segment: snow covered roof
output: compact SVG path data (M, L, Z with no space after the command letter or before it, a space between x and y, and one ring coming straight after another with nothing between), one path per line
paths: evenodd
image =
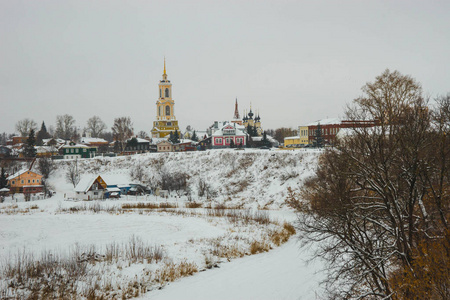
M300 137L298 136L292 136L290 137L285 137L284 140L291 140L300 139Z
M88 143L86 144L93 143L107 143L109 142L101 138L84 137L81 138L81 143Z
M55 148L50 146L36 146L37 153L44 153L55 152Z
M341 119L337 118L327 118L329 119L324 119L309 123L307 126L317 126L320 122L320 125L330 125L339 124L341 123Z
M168 138L152 138L151 143L151 144L155 145L159 144L159 143L164 141L168 141Z
M179 144L190 143L194 142L193 141L189 139L180 139L180 140Z
M88 149L91 148L85 145L79 144L75 144L73 145L65 145L61 148L84 148Z
M221 128L217 130L211 135L214 136L222 136L224 135L223 130L227 127L233 127L234 130L235 128L235 135L242 136L240 135L245 135L245 134L242 129L244 128L241 126L235 126L235 124L227 123L224 124L224 125L220 127Z
M11 190L7 188L2 188L1 190L0 188L0 192L8 192Z
M55 140L57 142L55 143L61 144L65 144L66 141L62 139L48 138L49 139L45 139L41 140L43 141L43 144L48 144L51 140Z
M129 185L130 181L131 181L128 175L117 173L119 174L101 174L100 176L108 186L111 185L125 185L125 186Z
M92 185L98 177L98 176L91 175L87 175L82 178L76 186L75 189L76 192L87 192Z
M135 139L136 139L138 143L149 143L150 141L146 139L135 137ZM133 138L131 138L126 141L129 141Z
M12 175L8 177L7 176L7 180L10 180L15 178L29 171L29 169L23 169L19 171Z

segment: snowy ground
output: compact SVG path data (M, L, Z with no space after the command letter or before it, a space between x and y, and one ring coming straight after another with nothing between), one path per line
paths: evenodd
M144 299L160 300L183 299L188 300L192 299L201 300L213 299L218 300L238 299L279 300L308 300L319 299L320 289L317 283L322 279L320 271L322 267L318 262L306 264L309 253L301 252L295 239L292 239L285 244L269 252L243 258L222 265L220 269L215 269L172 283L162 290L155 291L143 296Z
M19 196L17 202L10 199L0 205L0 259L5 263L21 251L31 252L37 257L44 251L62 254L73 253L75 248L87 249L93 246L98 253L104 253L106 247L114 242L126 248L132 238L138 238L145 245L161 247L166 255L165 260L156 264L116 262L114 266L101 262L94 265L103 273L95 276L104 284L120 287L123 291L131 279L139 283L155 278L156 270L170 264L189 262L196 266L199 272L190 277L184 277L168 284L161 291L148 286L145 293L132 294L149 299L317 299L318 283L322 277L321 273L315 274L320 266L316 264L305 265L310 252L301 252L294 238L279 247L270 242L270 252L249 256L249 246L256 241L267 240L285 221L292 222L296 217L284 204L287 187L297 188L303 179L312 174L319 153L312 151L234 151L225 150L194 153L150 154L117 158L99 158L95 160L81 160L79 167L83 174L103 174L129 176L135 166L144 166L146 181L158 180L159 171L169 172L174 169L188 173L191 193L194 201L212 204L222 203L254 209L269 208L267 212L279 225L267 225L231 223L224 218L206 217L204 209L190 210L197 215L179 215L167 212L141 211L124 212L120 210L122 203L157 202L168 201L182 207L187 198L173 195L168 199L159 199L154 196L125 198L98 202L104 211L94 212L89 209L71 213L70 208L89 207L93 202L64 201L74 188L64 180L65 162L59 162L58 169L49 179L57 193L53 198L25 203ZM198 198L196 188L199 177L206 181L217 194L213 199ZM105 274L110 277L115 276L112 282L105 280ZM205 268L211 263L221 268ZM0 290L6 286L7 282L3 282ZM114 294L108 294L111 299Z

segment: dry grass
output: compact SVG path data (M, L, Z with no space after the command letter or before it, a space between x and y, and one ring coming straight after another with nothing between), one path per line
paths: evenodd
M294 226L289 223L286 222L283 224L283 228L289 232L291 234L289 235L294 235L296 232L295 228L294 227Z
M200 208L204 205L202 203L198 202L187 202L185 205L186 208L190 208L192 209L196 208Z
M166 262L163 267L159 268L155 273L154 280L159 283L171 282L183 277L192 275L198 271L196 264L184 260L180 264L176 264L172 262Z
M58 211L60 213L71 213L88 212L99 213L104 212L111 213L115 213L119 212L117 206L113 205L113 206L102 203L100 201L97 201L89 203L85 203L82 205L74 206L67 208L59 208Z
M271 248L270 244L265 241L266 240L260 241L256 241L256 240L251 243L250 248L249 250L252 255L255 254L269 251Z
M122 204L122 209L159 209L160 207L161 206L157 203L144 203L140 202L138 203L126 203Z

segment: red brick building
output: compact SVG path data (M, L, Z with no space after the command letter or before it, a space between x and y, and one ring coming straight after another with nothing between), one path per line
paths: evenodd
M308 124L308 138L309 144L315 144L317 135L317 131L320 124L321 135L323 139L324 145L334 145L336 140L336 136L341 128L358 128L371 127L376 126L378 122L376 120L366 121L361 121L341 120L337 118L330 119L324 119L314 122Z

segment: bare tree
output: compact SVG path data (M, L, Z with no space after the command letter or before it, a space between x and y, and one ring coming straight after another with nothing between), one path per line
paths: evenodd
M79 183L80 179L80 174L78 170L78 167L76 159L75 161L69 163L68 166L66 173L66 178L67 182L73 184L74 187Z
M364 96L355 100L353 105L347 108L346 117L351 120L377 120L379 126L368 128L352 128L348 137L338 142L337 149L329 150L321 157L315 176L306 181L300 196L291 192L288 203L299 211L299 232L304 243L321 242L317 255L326 258L329 263L329 277L330 297L334 299L412 299L414 285L403 281L398 286L393 279L396 270L401 270L401 274L411 273L414 279L421 275L415 264L421 252L418 245L445 238L448 227L450 197L446 196L449 191L448 184L450 178L449 165L450 153L446 130L439 130L437 124L433 124L432 113L426 101L422 99L420 84L409 76L387 70L372 83L367 83L363 88Z
M268 134L272 136L281 144L285 143L284 142L284 138L286 137L293 136L297 135L297 130L291 128L281 127L283 128L278 128L274 131L275 130L270 130L269 129Z
M149 136L148 135L145 131L139 131L137 136L140 138L145 139Z
M37 128L37 125L35 121L31 119L27 118L26 118L22 120L21 120L16 123L16 129L22 137L27 137L29 134L31 129L33 129L35 132Z
M145 169L143 168L141 164L136 164L130 171L130 177L134 180L138 180L141 184L146 176L146 174Z
M68 140L72 138L76 132L75 123L75 119L70 115L67 114L63 115L58 115L56 119L56 127L55 134L58 138L62 138L63 139Z
M114 139L119 143L120 151L124 151L126 142L133 134L133 125L131 121L130 117L120 117L114 119L114 124L112 128L113 136L114 134Z
M47 179L51 173L55 170L55 165L52 160L52 159L47 157L43 157L38 159L38 169L41 175L42 174L45 180L46 179Z
M90 133L91 137L98 137L105 131L107 127L105 123L97 116L93 116L87 121L87 125L86 126L85 131Z

